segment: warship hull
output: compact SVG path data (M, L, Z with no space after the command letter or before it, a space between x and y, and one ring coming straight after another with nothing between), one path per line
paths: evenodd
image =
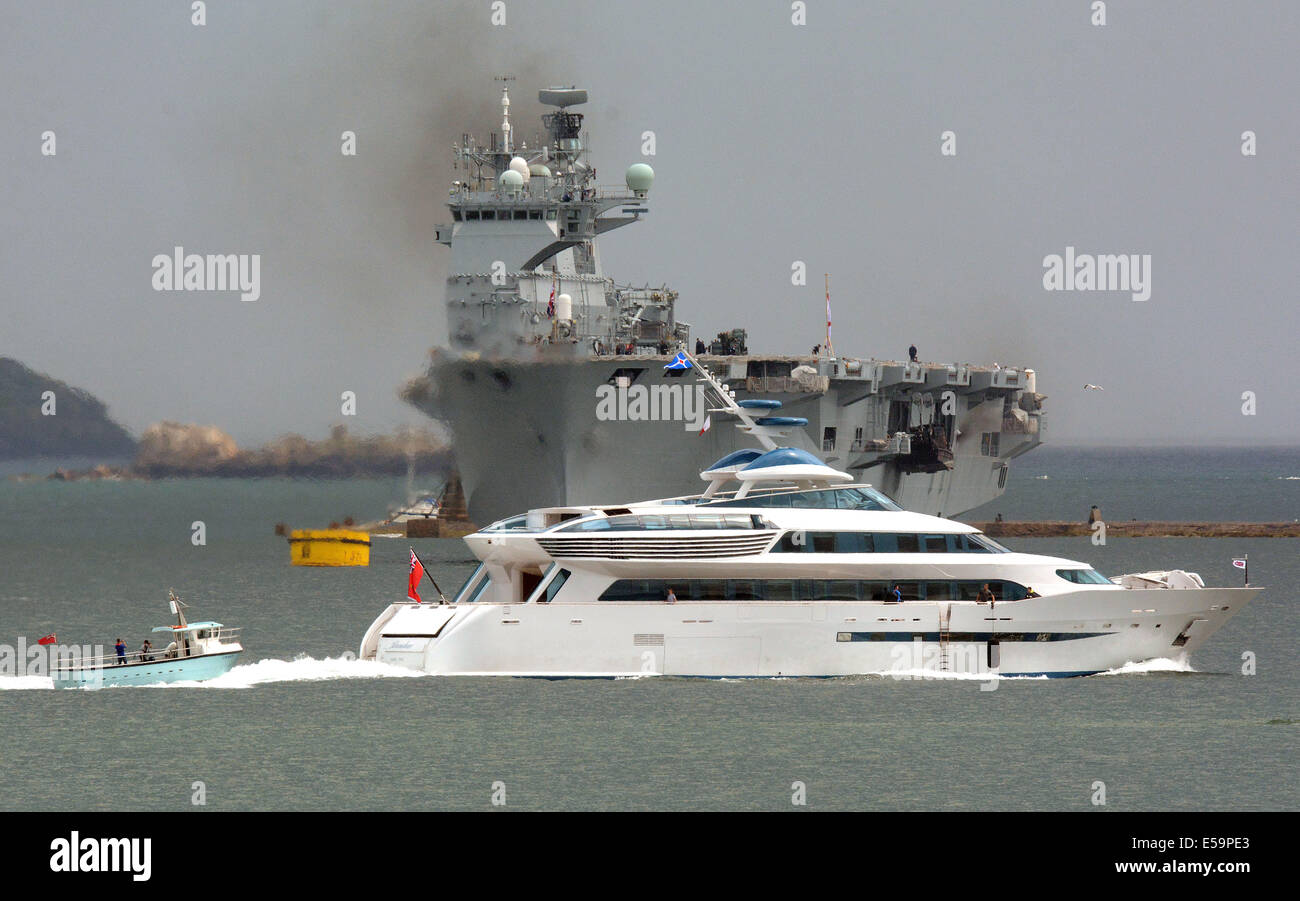
M663 368L670 358L656 355L588 357L522 361L479 358L444 351L436 356L419 390L407 392L412 403L451 429L457 467L465 489L470 519L481 526L534 507L599 503L602 498L626 496L675 496L699 491L701 463L757 443L730 420L688 400L696 381ZM860 476L912 511L952 517L998 497L1005 488L1009 460L1041 443L1040 413L1011 417L1006 410L1032 391L1013 385L994 386L994 376L1010 373L1024 380L1024 370L961 371L962 367L868 362L855 377L842 370L801 385L790 379L758 379L745 374L771 358L703 357L700 362L725 378L738 399L780 400L782 414L807 419L807 425L793 427L785 442L814 452L827 463ZM943 461L906 453L906 436L931 424L952 437ZM941 411L946 390L957 409L945 425ZM808 357L805 362L828 370L826 362ZM650 404L657 389L663 403Z

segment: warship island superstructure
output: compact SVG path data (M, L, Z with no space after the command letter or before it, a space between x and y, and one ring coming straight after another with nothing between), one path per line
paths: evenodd
M449 427L471 518L482 526L524 508L592 503L611 496L667 496L680 494L697 481L700 456L720 457L754 443L729 421L717 425L676 351L690 348L690 326L676 318L677 293L667 288L621 286L602 272L597 238L646 215L654 173L645 162L629 166L622 186L601 186L589 161L581 112L588 92L574 87L540 90L545 132L531 147L515 138L507 82L501 97L502 125L483 145L466 133L455 147L455 166L465 174L451 185L448 204L452 221L437 230L437 240L451 248L446 297L450 349L434 349L427 374L404 387L406 399ZM827 343L806 354L750 354L743 329L692 346L698 358L739 397L782 410L770 422L788 429L783 440L883 491L908 510L950 517L992 500L1004 491L1010 460L1036 447L1042 440L1042 401L1032 368L879 360L836 354Z

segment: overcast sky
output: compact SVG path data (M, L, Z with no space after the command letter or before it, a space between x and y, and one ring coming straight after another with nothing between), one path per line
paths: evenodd
M754 351L804 352L823 338L822 272L831 273L836 351L845 356L900 358L914 341L923 359L1033 366L1045 394L1050 443L1276 443L1300 440L1298 107L1300 3L1109 3L1105 27L1091 25L1091 2L808 2L806 26L792 26L790 2L506 2L506 25L491 25L492 2L209 2L205 27L190 24L190 2L43 2L0 9L0 161L5 189L0 215L0 353L95 392L135 434L161 418L218 425L249 445L292 430L317 437L339 420L362 432L424 421L395 392L446 336L442 277L449 252L432 238L444 218L452 142L465 130L483 137L500 122L496 73L513 73L517 136L537 132L537 87L573 83L591 91L586 113L601 184L618 183L649 129L658 142L648 220L603 238L605 271L622 282L667 284L680 292L678 312L700 336L744 326ZM188 252L261 254L261 299L245 304L234 294L153 291L151 259L179 244ZM1151 254L1151 294L1044 291L1043 259L1070 246L1080 253ZM340 417L342 391L358 393L358 416ZM807 263L808 287L789 284L793 260ZM357 132L358 155L340 154L342 131ZM943 131L956 132L956 157L939 153ZM1242 392L1256 392L1258 415L1242 416ZM1241 134L1256 132L1258 155L1243 156ZM44 131L55 131L57 155L41 155Z

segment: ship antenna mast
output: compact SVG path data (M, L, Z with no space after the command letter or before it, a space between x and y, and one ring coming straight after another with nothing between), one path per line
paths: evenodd
M512 127L510 121L510 100L508 94L508 86L510 82L515 80L515 76L506 74L497 76L493 79L503 83L503 92L501 101L503 118L502 125L504 148L506 154L513 152L512 137L511 139Z

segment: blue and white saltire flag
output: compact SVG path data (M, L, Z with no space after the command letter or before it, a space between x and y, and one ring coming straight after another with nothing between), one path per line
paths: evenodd
M683 370L692 368L692 364L686 358L684 352L679 352L672 361L663 367L667 370Z

